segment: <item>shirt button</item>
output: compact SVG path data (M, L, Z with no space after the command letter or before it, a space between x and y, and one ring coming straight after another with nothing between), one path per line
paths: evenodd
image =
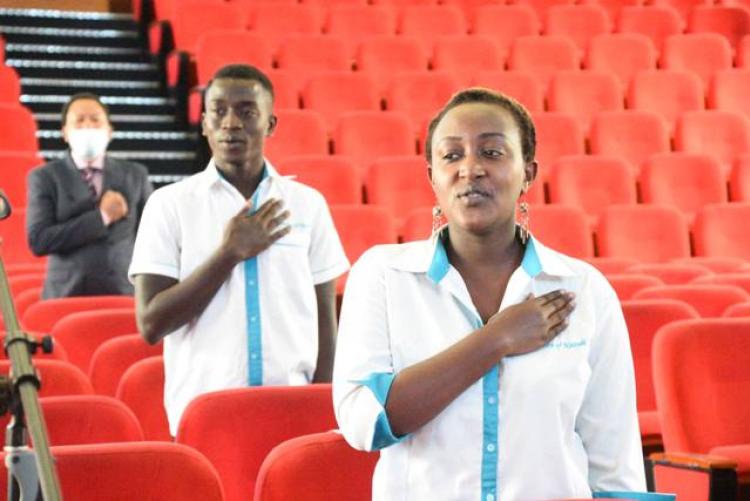
M488 444L486 448L487 451L490 452L494 452L495 450L495 445L493 444Z
M490 493L491 494L487 494L486 499L486 501L493 501L495 500L495 496L494 495Z
M251 359L255 360L256 359L258 358L258 354L256 353L251 353Z
M248 283L251 286L255 286L255 281L253 280L249 280Z
M493 396L489 396L491 397L488 397L487 401L490 405L494 405L497 401L495 397Z
M257 317L256 316L252 316L250 320L252 321L250 322L255 322L257 321Z

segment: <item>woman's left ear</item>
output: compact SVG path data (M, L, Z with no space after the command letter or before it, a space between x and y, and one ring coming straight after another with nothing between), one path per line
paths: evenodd
M537 175L538 169L538 164L536 161L532 161L525 164L524 169L525 175L524 179L526 183L532 183L535 179Z

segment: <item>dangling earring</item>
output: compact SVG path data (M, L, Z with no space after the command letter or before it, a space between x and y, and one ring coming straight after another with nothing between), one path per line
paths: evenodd
M432 209L432 235L435 235L446 223L445 217L443 215L441 208L436 204Z
M523 245L528 241L530 235L529 224L529 205L527 201L523 200L519 205L520 216L519 221L519 236ZM522 194L525 195L529 188L529 182L524 180L524 184Z

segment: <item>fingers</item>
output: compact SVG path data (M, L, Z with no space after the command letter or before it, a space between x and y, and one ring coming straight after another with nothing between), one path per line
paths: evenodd
M237 211L236 217L247 216L251 212L253 205L253 203L252 198L249 198L238 212Z

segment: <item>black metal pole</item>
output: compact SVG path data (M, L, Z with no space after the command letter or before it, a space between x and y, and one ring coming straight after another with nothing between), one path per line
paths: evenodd
M12 300L4 264L0 255L0 306L6 329L6 350L12 366L11 379L22 405L27 427L32 440L35 453L36 463L43 499L47 501L58 501L62 499L59 486L59 481L52 456L50 452L46 426L39 402L37 390L39 383L37 376L31 361L28 338L20 330L14 304Z

